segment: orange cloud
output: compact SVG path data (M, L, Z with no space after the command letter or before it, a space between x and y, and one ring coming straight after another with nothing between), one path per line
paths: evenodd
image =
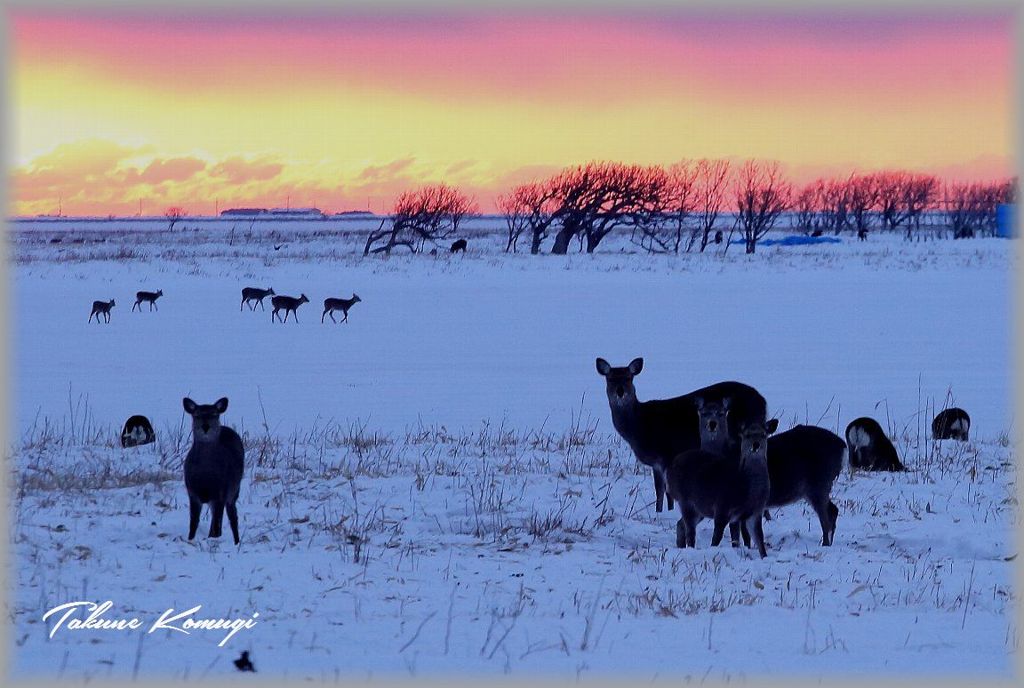
M243 184L247 182L270 180L278 176L283 169L283 164L262 160L247 160L239 156L233 156L215 165L210 171L211 176L223 178L228 182L234 184Z

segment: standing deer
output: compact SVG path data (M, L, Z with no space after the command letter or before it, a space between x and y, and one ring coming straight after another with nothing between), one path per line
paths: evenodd
M262 300L268 296L275 296L275 291L271 288L265 290L258 288L250 287L242 288L242 300L240 306L240 312L246 303L250 303L251 310L255 311L255 304L249 302L254 301L260 305L261 309L265 311L265 307Z
M309 301L305 294L301 294L299 298L287 296L274 296L271 300L273 308L272 315L272 322L276 319L281 321L282 323L286 322L289 313L294 314L294 321L298 324L297 315L297 309L300 305ZM281 309L285 310L284 320L280 320L278 313Z
M347 322L349 309L356 303L361 301L360 297L354 293L352 299L332 298L328 298L324 300L324 309L321 321L323 324L325 316L330 315L332 322L337 323L333 315L333 311L341 310L344 315L342 322Z
M163 295L162 289L156 292L140 291L137 292L137 299L133 306L132 311L134 311L137 307L141 313L141 302L149 302L151 312L155 308L159 310L156 306L157 299Z
M945 409L935 416L932 425L933 440L940 440L951 439L964 442L968 441L969 432L971 423L969 415L963 409L955 407L949 409Z
M701 449L692 449L675 457L668 471L667 482L669 493L679 504L680 518L677 524L677 548L695 547L696 525L704 518L714 519L714 529L711 545L716 546L721 542L726 525L739 523L750 532L762 558L767 556L763 537L762 518L769 497L770 487L767 459L769 429L764 421L743 423L739 431L739 456L715 454Z
M872 471L904 471L905 467L900 461L895 447L886 435L877 421L869 417L861 417L851 422L847 427L845 432L847 444L849 448L849 461L851 466L855 468Z
M730 398L730 411L727 426L731 436L738 437L738 425L740 421L765 421L766 401L753 387L734 381L720 382L674 398L641 402L637 398L633 380L643 369L643 358L635 358L627 367L612 367L604 358L596 358L597 372L606 379L606 390L614 427L619 434L630 446L638 461L652 468L656 499L656 512L662 512L665 493L665 474L674 457L686 451L700 447L700 435L696 399L700 398L705 402ZM673 499L670 494L667 499L669 511L673 509Z
M193 419L193 444L184 462L184 480L189 499L189 540L194 539L197 530L203 504L211 503L211 523L209 538L221 537L223 515L226 508L235 545L239 544L238 518L236 504L244 471L244 448L241 438L232 428L221 425L220 417L228 408L228 398L222 398L211 405L198 405L188 397L182 400L184 409Z
M115 305L115 300L112 298L109 302L97 301L93 302L92 310L89 317L90 322L95 315L97 324L100 322L100 315L104 315L104 322L109 323L110 321L110 311Z
M450 247L450 253L462 252L465 253L467 246L467 239L458 239L452 243Z

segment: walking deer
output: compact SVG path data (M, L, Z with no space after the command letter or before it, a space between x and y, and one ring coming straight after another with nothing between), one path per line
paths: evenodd
M299 298L287 296L274 296L271 300L273 308L272 315L272 322L276 319L283 323L287 321L288 314L292 312L294 321L298 324L297 315L297 308L304 303L308 303L309 299L302 293ZM285 310L284 320L280 320L278 312L283 309Z
M356 303L361 301L360 297L354 293L352 299L332 298L328 298L324 300L324 310L322 316L321 322L324 323L324 317L329 315L333 322L337 323L332 313L338 310L343 312L344 316L342 322L347 322L349 309Z
M969 415L963 409L955 407L946 409L937 414L933 421L932 426L933 439L938 440L951 439L964 442L968 441L969 432L971 423Z
M762 517L769 497L770 483L767 461L769 427L764 421L743 422L739 430L739 455L722 455L699 449L688 450L675 457L668 471L667 482L669 493L679 504L680 518L677 524L677 548L696 547L696 525L705 517L715 521L711 545L716 547L720 543L727 525L739 523L751 534L761 557L767 557L763 536Z
M100 322L100 315L104 315L104 322L109 323L110 321L110 311L115 305L115 300L112 298L109 302L97 301L93 302L92 310L89 317L90 322L95 315L97 324Z
M904 471L905 467L900 461L895 447L886 435L877 421L869 417L861 417L853 421L847 426L845 434L849 450L849 457L850 465L855 468L872 471Z
M220 417L228 408L228 398L222 398L210 405L199 405L187 397L183 399L183 408L193 419L193 444L184 462L184 480L189 499L189 540L194 539L197 530L203 504L209 503L211 507L211 522L209 538L221 537L223 516L226 509L235 545L239 544L238 516L236 504L244 471L244 448L241 438L232 428L221 425Z
M155 292L143 291L137 291L137 299L132 309L133 313L137 307L141 313L141 302L149 302L151 312L155 308L159 310L156 306L157 299L163 295L162 289Z
M629 444L638 461L652 468L656 499L656 512L662 512L665 495L665 475L674 458L683 452L700 447L701 438L696 402L699 397L705 403L730 398L730 407L727 428L732 437L738 437L738 426L741 421L765 421L766 402L757 389L741 383L730 381L717 383L674 398L641 402L637 398L633 380L643 369L643 358L637 358L624 367L612 367L604 358L596 358L597 372L606 379L606 390L614 426L619 435ZM673 510L673 498L669 494L667 501L669 510Z
M275 296L273 288L263 289L251 287L242 288L242 300L240 306L240 312L245 304L249 303L251 310L255 311L255 306L254 301L260 305L261 309L265 311L265 307L262 300L268 296Z

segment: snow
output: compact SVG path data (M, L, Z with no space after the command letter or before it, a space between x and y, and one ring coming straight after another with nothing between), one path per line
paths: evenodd
M564 677L692 677L1010 674L1018 642L1013 614L1013 530L1017 525L1010 365L1013 244L1002 239L906 242L899 237L760 247L757 254L647 256L620 237L590 256L505 255L500 219L471 225L467 255L361 257L369 221L232 225L191 221L172 235L136 223L18 223L12 239L15 508L9 533L15 557L12 665L17 677L215 677L235 672L230 662L245 648L263 675L319 679L498 673ZM800 504L776 510L766 526L769 558L710 544L710 523L700 525L697 551L675 549L675 514L654 512L650 471L638 466L611 426L595 356L617 365L645 357L636 385L641 399L671 396L726 378L756 385L783 426L814 422L839 433L856 416L874 415L889 432L910 472L900 475L842 475L832 497L841 510L834 548L821 548L814 512ZM196 541L186 542L187 504L179 467L192 440L180 402L185 395L205 404L229 396L224 422L245 433L248 469L239 506L243 544L208 540L206 512ZM42 614L65 601L110 599L109 618L135 616L149 624L167 609L203 605L202 616L258 619L218 648L225 632L57 631L51 640ZM238 310L243 286L273 286L277 294L308 295L297 323L271 324L269 311ZM949 402L969 410L971 443L931 442L931 416ZM137 412L153 420L158 442L130 450L118 446L122 422ZM361 296L345 324L319 323L323 298ZM93 299L117 298L110 325L85 322ZM130 312L136 290L164 290L156 311Z

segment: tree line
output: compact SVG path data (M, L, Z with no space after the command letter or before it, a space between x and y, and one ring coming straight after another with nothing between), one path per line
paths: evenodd
M1017 179L986 183L944 182L934 175L896 170L818 179L799 188L786 179L777 161L748 160L736 165L726 160L683 160L669 166L592 162L564 169L544 179L518 185L496 200L507 227L507 253L522 249L539 255L550 241L550 254L566 254L574 245L590 254L613 232L629 233L630 242L651 253L704 252L712 242L730 244L734 234L740 237L747 253L754 253L759 241L788 213L792 228L816 236L855 231L862 238L875 229L904 233L911 240L932 214L941 214L956 239L996 232L996 206L1013 201ZM367 238L363 255L389 253L400 248L416 253L456 234L463 220L479 212L476 202L460 190L439 183L403 193L396 201L392 213Z

